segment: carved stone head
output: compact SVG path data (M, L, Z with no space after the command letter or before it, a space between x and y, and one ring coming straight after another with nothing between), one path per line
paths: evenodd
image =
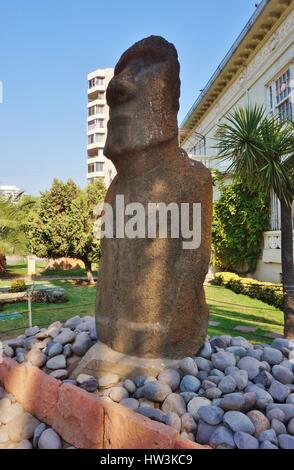
M151 36L136 43L124 53L115 67L114 76L109 84L106 95L110 111L108 126L108 132L104 154L115 162L121 156L126 153L135 154L149 148L171 140L177 137L178 133L177 115L179 107L180 84L179 73L180 68L176 48L160 36Z

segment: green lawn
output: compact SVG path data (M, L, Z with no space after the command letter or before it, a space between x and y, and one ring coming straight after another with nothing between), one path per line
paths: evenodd
M59 270L45 271L46 262L36 262L36 275L33 279L38 280L42 276L46 276L46 278L52 278L54 281L54 278L59 277L63 278L70 279L78 277L86 277L86 272L84 268L75 269L67 270ZM24 262L7 266L7 271L4 275L0 275L0 287L9 287L12 279L15 277L23 277L27 276L27 263ZM93 270L94 276L97 276L97 266L94 262L93 266Z
M210 320L219 321L220 325L216 327L209 327L209 335L215 335L228 334L236 336L243 336L254 342L269 342L273 341L265 336L269 332L283 333L283 312L262 302L248 297L241 294L237 294L221 286L208 286L205 288L207 301L210 312ZM75 287L68 281L47 281L46 284L56 285L65 288L69 299L66 303L57 305L41 304L33 303L33 324L40 326L46 326L54 321L59 320L63 321L76 315L92 315L94 312L95 296L96 292L95 286L83 286ZM17 328L22 329L26 328L28 324L28 319L26 314L23 318L17 319L9 319L0 321L0 334ZM4 306L3 313L22 311L26 311L26 305L25 303ZM257 327L256 333L246 333L235 331L234 327L238 325L251 326Z
M209 327L209 334L214 335L224 334L228 333L236 336L238 335L243 336L254 342L271 342L273 339L266 339L266 334L270 332L283 333L283 312L258 300L250 298L241 294L237 294L221 286L207 286L205 289L207 302L209 306L210 314L210 319L216 321L220 322L219 327ZM233 328L240 325L244 326L257 327L256 333L247 333L235 331Z
M94 308L96 291L95 286L75 286L69 281L47 281L43 284L59 286L65 289L68 297L68 301L61 304L55 304L33 303L32 307L33 319L33 324L40 326L47 326L51 323L57 320L63 321L76 315L80 315L82 316L94 314ZM3 310L0 314L0 318L2 313L21 312L25 312L22 318L0 320L0 334L13 329L20 329L19 335L21 334L22 330L28 326L27 303L16 303L4 306Z
M7 265L7 277L22 276L26 276L27 274L27 263L25 262L20 262L16 264L11 264ZM46 262L36 262L36 269L37 275L40 275L43 271L46 265Z

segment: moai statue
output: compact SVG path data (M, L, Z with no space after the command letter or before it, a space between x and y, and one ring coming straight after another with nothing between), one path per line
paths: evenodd
M124 53L117 64L106 94L110 110L107 138L104 153L115 165L117 174L108 190L105 202L113 207L114 229L113 238L106 237L102 239L102 257L97 288L96 321L98 341L111 351L146 360L152 358L175 359L196 355L206 336L208 320L208 310L205 300L203 285L209 266L211 237L212 183L210 171L201 163L191 160L179 146L177 116L179 105L180 85L178 56L174 46L161 37L151 36L136 43ZM123 197L125 209L125 222L129 221L134 202L145 208L145 217L138 217L138 225L145 224L146 236L131 238L124 234L121 221L117 224L119 215L117 201ZM150 204L153 208L159 206L158 215L167 206L167 237L151 236L147 229L150 216L147 211ZM180 226L177 234L176 220L178 214L180 220L187 205L191 226L197 222L199 244L185 244L186 240ZM157 236L163 219L156 221Z

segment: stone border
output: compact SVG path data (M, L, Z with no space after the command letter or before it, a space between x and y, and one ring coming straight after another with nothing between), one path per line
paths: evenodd
M177 431L166 425L153 421L118 404L106 402L98 397L70 384L64 384L35 367L25 364L19 364L11 358L4 358L0 365L0 380L7 391L13 394L18 402L30 413L53 428L67 442L78 448L89 449L212 449L208 446L204 446L188 440L181 440Z

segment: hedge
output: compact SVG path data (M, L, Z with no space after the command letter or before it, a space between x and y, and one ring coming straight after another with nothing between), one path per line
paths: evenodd
M256 281L256 280L248 278L243 278L234 273L226 272L215 273L215 278L214 283L217 285L221 285L225 287L230 289L236 293L241 293L250 297L255 298L264 302L281 310L283 306L283 290L282 285L265 282Z

